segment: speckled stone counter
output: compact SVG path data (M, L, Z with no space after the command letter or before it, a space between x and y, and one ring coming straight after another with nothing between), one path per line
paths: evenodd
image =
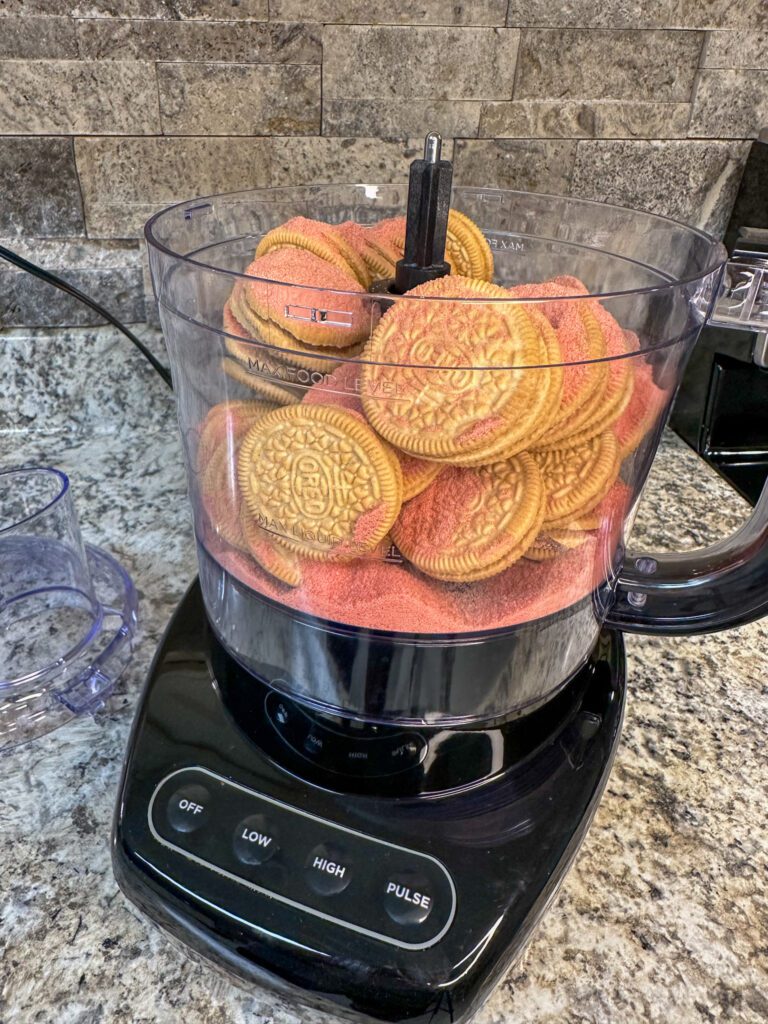
M85 718L0 759L0 1023L5 1024L94 1024L104 1022L223 1024L310 1022L332 1019L256 989L246 991L187 958L125 902L111 875L108 834L121 763L136 699L160 632L196 569L173 402L161 383L120 336L110 331L0 333L5 367L0 404L0 465L45 461L71 473L85 538L114 553L133 576L141 599L141 633L132 664L106 710L97 719ZM477 1018L479 1024L598 1024L731 1022L757 1024L768 1019L768 625L760 623L712 636L686 639L627 638L630 678L625 733L606 793L579 858L527 951ZM634 548L696 547L730 531L746 517L748 507L671 434L659 453L633 535Z

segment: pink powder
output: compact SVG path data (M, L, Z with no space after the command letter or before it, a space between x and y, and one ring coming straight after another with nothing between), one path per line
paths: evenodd
M367 244L368 230L366 227L353 221L349 220L334 226L334 230L338 232L341 237L359 253L363 252Z
M375 239L380 239L392 246L398 241L402 241L405 236L406 218L402 216L398 216L379 221L368 229Z
M356 545L365 545L369 543L372 537L381 532L382 526L386 513L386 509L382 503L379 503L360 515L356 521L353 533L353 539Z
M409 567L371 557L347 563L327 563L302 560L303 585L288 592L253 563L209 533L202 538L213 557L244 584L289 607L317 616L361 627L401 632L454 633L507 627L549 615L567 607L589 594L607 576L631 495L629 488L619 481L599 507L603 524L582 547L548 562L535 562L522 559L492 579L468 584L441 583Z
M438 478L420 494L415 497L402 508L398 522L398 532L409 540L405 547L447 549L454 543L454 538L459 535L465 522L468 507L479 507L488 485L484 483L483 477L474 470L450 466L445 468Z
M466 429L457 435L456 439L460 446L464 446L466 444L471 447L471 441L478 441L500 428L508 422L499 416L493 416L476 422Z

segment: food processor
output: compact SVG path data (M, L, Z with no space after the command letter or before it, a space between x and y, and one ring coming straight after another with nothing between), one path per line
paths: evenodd
M626 554L629 531L675 390L701 327L710 318L745 326L767 317L762 267L730 263L716 238L663 217L576 199L455 185L432 135L406 183L267 188L182 202L153 216L146 228L152 275L174 377L200 571L159 646L135 719L117 802L112 846L115 875L127 896L194 954L249 983L273 986L351 1017L389 1021L463 1021L475 1012L522 950L572 862L600 801L619 741L626 691L623 632L679 634L723 629L768 611L767 494L739 534L710 548L687 554Z

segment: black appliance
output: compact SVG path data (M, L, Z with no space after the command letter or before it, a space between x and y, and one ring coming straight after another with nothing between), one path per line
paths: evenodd
M768 320L766 316L763 329L733 330L738 321L719 326L712 322L703 328L684 375L670 418L670 426L754 506L768 475ZM734 260L734 267L740 264L752 271L734 277L731 294L735 302L763 305L766 300L765 274L768 270L768 129L763 129L751 148L737 197L725 236L725 243ZM727 305L722 312L728 318Z

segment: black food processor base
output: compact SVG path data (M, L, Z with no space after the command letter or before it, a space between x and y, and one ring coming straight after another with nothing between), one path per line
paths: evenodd
M306 709L240 670L219 647L207 624L198 584L193 585L177 611L158 652L134 724L116 811L112 850L115 875L126 896L197 955L249 982L290 991L300 1003L324 1006L351 1018L384 1021L459 1022L473 1015L520 952L564 876L586 832L606 782L619 737L624 703L624 650L620 633L603 632L586 665L555 699L529 715L492 728L396 727L345 721Z

